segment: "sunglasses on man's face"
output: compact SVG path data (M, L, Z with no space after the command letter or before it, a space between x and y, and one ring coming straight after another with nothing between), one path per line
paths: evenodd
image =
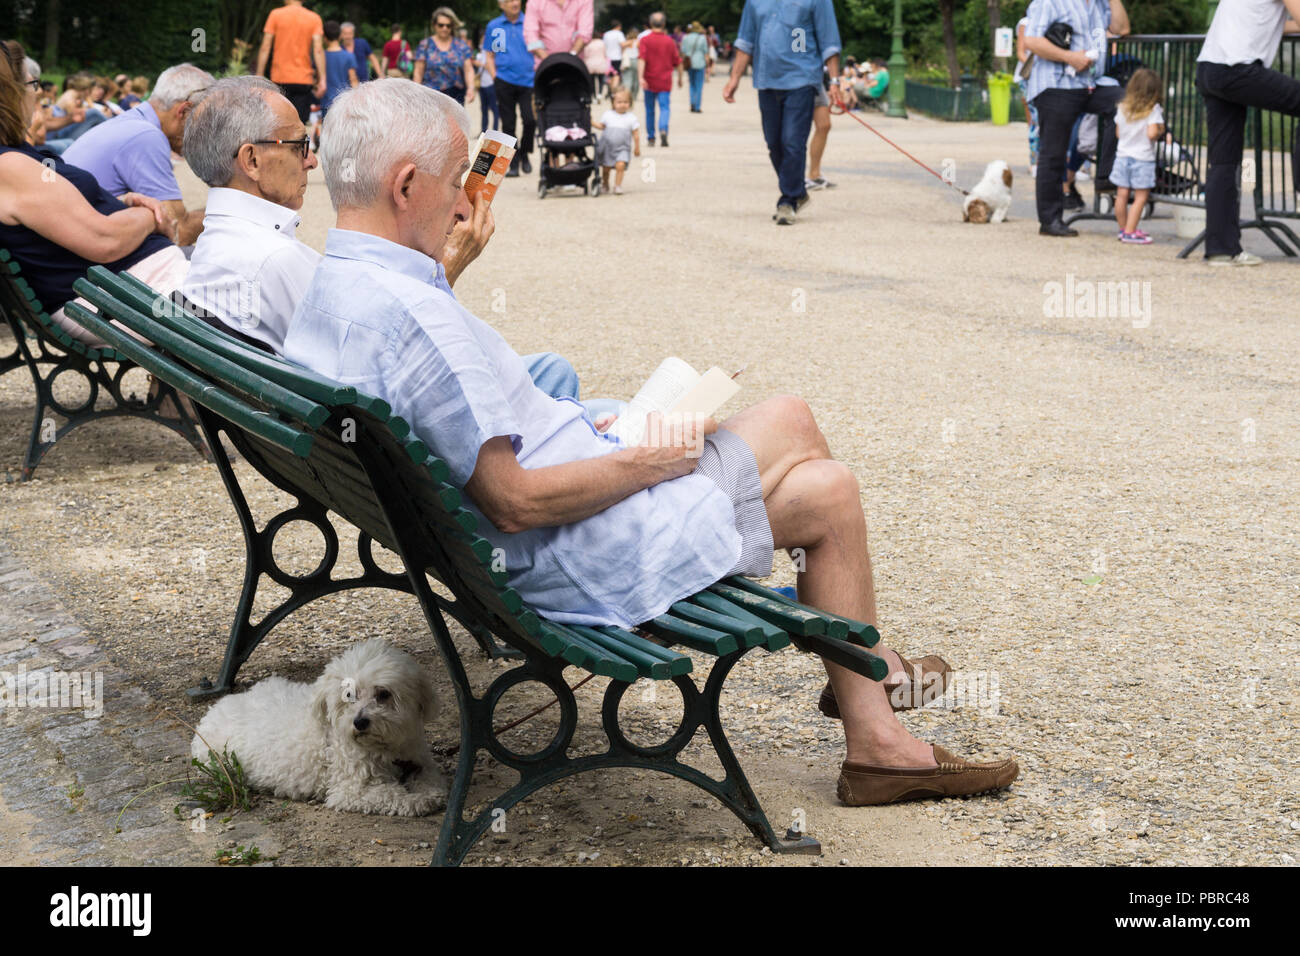
M42 90L42 82L38 79L24 81L24 85L38 93Z
M450 29L452 26L452 24L448 22L439 22L434 25L439 28L445 28Z
M276 139L256 141L251 142L252 145L288 145L294 147L302 159L306 159L308 155L310 146L310 140L306 135L300 139L290 140Z

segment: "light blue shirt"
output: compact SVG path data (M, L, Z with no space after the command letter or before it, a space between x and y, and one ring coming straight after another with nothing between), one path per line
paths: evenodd
M416 251L369 234L333 228L328 234L325 254L291 323L284 345L284 357L385 400L450 469L452 483L463 488L475 469L482 444L495 437L508 436L522 467L530 469L598 457L621 449L618 440L598 434L582 406L571 399L553 399L534 385L522 360L495 330L465 310L447 290L440 263ZM691 475L648 488L581 522L511 534L500 533L466 500L466 506L480 517L478 532L499 549L512 587L541 615L560 622L633 626L665 612L673 603L715 582L737 564L742 549L731 500L707 476Z
M1045 89L1090 89L1096 86L1117 85L1117 80L1105 76L1108 44L1107 31L1112 17L1108 0L1033 0L1027 11L1026 36L1043 37L1053 22L1067 22L1074 29L1070 49L1078 51L1094 51L1099 55L1091 69L1071 75L1066 72L1067 64L1036 56L1024 89L1024 99L1029 103Z
M755 88L787 90L822 84L824 62L842 48L831 0L746 0L735 48L753 57L753 81Z
M62 156L65 161L90 172L107 192L115 196L130 192L136 192L160 201L179 200L183 197L171 163L172 150L155 110L149 102L145 102L94 127L75 140Z

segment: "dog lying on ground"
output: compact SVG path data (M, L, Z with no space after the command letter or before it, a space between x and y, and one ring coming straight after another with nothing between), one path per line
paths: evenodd
M1011 189L1013 177L1008 164L1004 161L998 160L988 164L981 180L970 192L965 200L963 208L963 221L974 223L998 223L1004 221L1011 202Z
M242 694L229 695L215 704L200 721L191 748L192 755L204 761L210 749L219 753L224 749L239 758L251 787L294 800L320 799L333 809L366 813L411 816L429 814L446 806L445 778L433 764L423 725L437 710L433 687L429 676L411 656L377 639L354 645L328 664L320 678L310 685L270 676Z

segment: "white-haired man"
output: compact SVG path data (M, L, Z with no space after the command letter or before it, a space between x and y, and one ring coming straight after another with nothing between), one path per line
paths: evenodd
M468 166L469 119L453 100L413 84L387 78L344 93L330 110L322 162L338 222L284 344L287 358L384 398L449 467L452 477L485 520L479 527L504 554L511 585L548 618L575 623L635 625L731 572L760 576L770 572L774 547L803 549L806 562L797 587L802 601L870 623L877 612L857 480L831 453L805 402L790 396L769 399L724 421L671 422L656 444L628 447L598 430L579 404L550 398L533 386L520 359L494 330L460 306L438 283L440 254L455 225L472 213L460 181ZM847 756L839 781L840 797L853 806L1005 788L1018 773L1013 760L973 765L911 736L895 718L884 686L828 662L831 690L822 704L836 707L846 726ZM882 648L894 685L925 683L925 671ZM929 677L940 680L946 665L935 659Z
M211 314L237 334L280 353L290 321L309 284L321 255L295 237L310 171L318 165L297 110L273 82L255 75L221 79L206 92L191 113L185 132L185 154L196 175L210 187L204 222L182 290L188 300ZM481 200L471 220L459 225L443 256L448 294L460 274L481 252L495 228L489 205ZM530 373L547 394L578 396L578 378L570 364L552 352L529 356Z
M63 154L65 162L89 171L107 192L118 197L130 191L158 200L178 224L174 240L181 247L192 246L202 228L204 209L186 210L170 158L173 151L183 156L185 123L196 97L216 81L209 73L190 64L182 64L163 71L158 77L149 100L95 127L77 139Z

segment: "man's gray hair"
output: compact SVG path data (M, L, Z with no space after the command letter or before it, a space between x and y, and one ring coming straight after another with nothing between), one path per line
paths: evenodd
M350 21L345 21L340 24L340 30L353 29L355 32L355 24Z
M26 57L24 61L24 69L27 80L40 80L41 76L41 69L39 63L30 57Z
M185 63L165 69L156 80L149 101L156 111L164 111L170 109L177 103L191 98L191 94L204 90L215 83L215 79L211 74L191 64Z
M330 107L323 127L320 159L334 210L368 207L376 201L384 178L398 163L413 162L418 168L436 175L465 160L468 152L452 155L453 130L459 127L468 143L474 132L464 108L449 96L402 78L386 78L362 84L339 95Z
M261 76L240 76L221 79L206 90L188 117L184 131L183 146L184 156L194 173L210 187L222 187L229 184L234 174L236 154L243 144L273 138L277 123L275 113L263 94L267 92L279 95L279 87Z
M653 12L649 18L649 25L653 28L666 28L666 15L662 12Z

